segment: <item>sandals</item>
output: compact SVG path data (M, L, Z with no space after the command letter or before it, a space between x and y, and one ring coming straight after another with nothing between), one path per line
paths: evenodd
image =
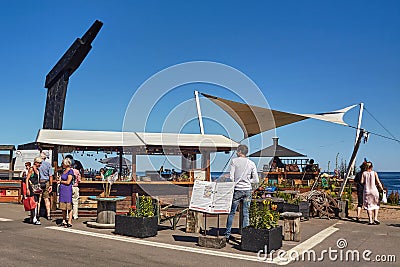
M72 224L66 223L67 222L63 222L58 226L68 228L72 227Z
M34 225L41 225L41 222L37 220L38 221L33 222Z
M374 220L374 224L379 225L380 223L380 221L376 220Z

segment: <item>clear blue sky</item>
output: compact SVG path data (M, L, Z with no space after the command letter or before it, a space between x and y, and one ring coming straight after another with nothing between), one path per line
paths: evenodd
M93 48L81 66L70 78L64 116L64 129L108 130L121 131L125 112L132 96L140 85L157 72L176 64L197 60L219 62L236 68L253 80L262 91L272 108L288 112L309 113L329 111L364 102L367 109L396 137L400 137L399 117L400 113L400 1L394 1L154 1L97 1L0 1L0 25L2 36L0 44L0 60L1 120L0 143L16 145L34 141L38 131L42 127L46 93L44 86L45 76L76 38L81 37L96 19L103 21L104 26L93 43ZM332 171L337 153L340 159L349 160L355 135L354 129L311 120L283 127L277 130L281 144L316 159L325 170L330 160ZM399 171L399 143L371 135L368 143L361 146L359 158L365 157L374 162L377 170ZM366 112L363 127L370 131L389 136ZM184 101L191 97L194 89L204 90L198 87L187 87L188 93L175 96ZM357 109L344 119L351 125L356 125ZM212 89L204 87L205 92L213 93Z

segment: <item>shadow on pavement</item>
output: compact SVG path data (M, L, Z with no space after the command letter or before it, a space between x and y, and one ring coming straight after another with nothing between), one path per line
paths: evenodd
M198 237L188 236L173 235L174 240L176 241L185 242L198 243Z

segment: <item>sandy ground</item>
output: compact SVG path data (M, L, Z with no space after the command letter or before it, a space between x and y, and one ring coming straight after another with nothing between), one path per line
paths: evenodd
M385 222L400 222L400 206L396 206L386 205L382 204L379 210L378 217L379 220ZM356 206L349 210L349 217L356 217L357 211ZM362 220L364 217L367 221L368 219L367 210L363 210L361 216Z

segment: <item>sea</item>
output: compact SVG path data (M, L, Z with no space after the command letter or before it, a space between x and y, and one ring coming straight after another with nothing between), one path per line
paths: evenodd
M399 191L400 193L400 172L378 172L378 175L385 188L389 189L388 190L388 194L389 194L393 191Z
M385 188L389 189L388 190L388 194L389 194L393 191L399 191L400 194L400 172L378 172L378 175ZM223 179L224 177L227 173L225 172L211 172L211 180L214 181L219 179ZM138 175L144 175L144 173L139 173L138 171Z
M385 188L387 188L389 194L393 191L399 191L400 194L400 172L378 172L378 175ZM213 181L218 179L218 178L222 177L227 173L219 172L212 172L211 174L211 178Z

